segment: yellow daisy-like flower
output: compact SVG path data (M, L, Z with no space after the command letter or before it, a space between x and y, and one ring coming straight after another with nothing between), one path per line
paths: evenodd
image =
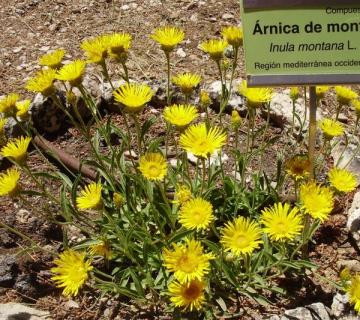
M175 200L172 201L172 203L180 205L184 204L186 202L191 199L192 195L191 190L185 185L178 185L174 196Z
M5 130L5 126L7 122L7 119L5 118L0 118L0 139L3 134L4 134Z
M150 37L161 45L161 49L166 53L168 53L174 49L176 45L183 41L185 35L184 31L176 27L165 26L165 27L156 28L154 32Z
M188 201L182 205L179 214L179 221L185 228L194 230L194 229L198 230L207 229L212 221L214 220L212 204L208 201L198 197Z
M76 60L66 65L65 65L57 72L56 76L57 80L68 81L72 87L78 87L82 82L85 71L86 66L86 62L81 60Z
M16 104L20 97L18 94L14 93L10 93L10 94L6 96L0 100L0 113L3 113L7 115L13 113L16 107Z
M55 267L51 268L51 272L54 274L51 279L55 282L57 287L64 288L63 293L66 296L76 296L80 288L81 288L88 278L88 274L93 268L90 262L85 260L85 253L81 253L74 251L70 249L65 251L60 254L58 258L54 260Z
M172 82L179 87L180 87L181 91L186 95L190 95L195 87L198 86L201 80L201 76L191 73L184 73L176 76L172 78Z
M300 180L304 179L310 175L310 169L311 165L309 159L307 155L295 155L295 156L286 161L285 166L286 173L290 176L297 181Z
M343 135L344 131L343 125L338 121L331 119L326 118L321 121L320 122L319 126L323 133L325 139L330 140L335 137Z
M16 103L16 108L17 110L16 115L20 120L24 120L28 119L29 115L29 113L28 113L30 108L31 102L29 99L25 99L27 100L23 100Z
M198 117L198 112L196 107L192 105L171 105L173 106L166 107L163 112L163 115L166 121L175 126L179 129L182 129L188 125L194 120Z
M209 253L206 254L201 243L195 240L186 238L185 244L173 244L173 250L165 249L163 253L164 265L170 272L174 272L174 277L182 283L190 281L195 279L200 280L210 271L210 264L209 260L213 259L215 257Z
M299 211L296 207L290 210L290 205L286 203L283 206L281 203L276 203L273 207L262 209L262 214L260 222L264 225L263 231L269 235L270 239L277 241L289 241L294 240L296 236L300 234L303 228L302 217Z
M159 181L163 180L167 173L167 165L166 160L161 153L146 153L146 154L140 157L139 165L139 169L142 174L146 179Z
M354 91L347 87L343 86L335 86L335 89L337 100L338 101L340 105L349 105L351 101L358 98L358 94Z
M127 57L127 52L131 45L131 42L132 38L130 34L126 33L114 33L109 35L108 42L108 51L110 56L116 60L124 63Z
M290 97L292 101L296 101L299 97L299 88L297 87L292 87L290 90Z
M231 124L232 128L236 130L240 127L242 123L242 119L239 114L238 111L234 110L232 110L231 119Z
M174 281L170 284L168 289L170 297L171 302L177 307L181 307L185 310L188 309L191 311L195 310L200 310L205 300L204 292L205 284L202 280L193 280L188 282L182 283L177 282L179 281Z
M229 251L233 254L237 256L245 255L250 254L259 247L262 242L261 237L262 232L260 227L258 223L248 218L238 217L232 222L228 222L221 232L222 235L220 241L224 247L225 251Z
M228 41L221 39L211 39L200 44L200 49L206 53L210 54L210 58L216 61L219 61L223 56L224 51L228 45Z
M261 106L265 103L267 103L271 101L273 94L273 90L270 88L248 88L247 85L247 81L243 80L241 85L239 89L239 93L245 97L247 101L247 106L250 107L256 108Z
M328 174L330 184L337 190L341 192L349 192L354 191L357 185L357 180L354 174L352 174L349 170L337 168L335 167L330 170Z
M222 147L225 144L227 136L222 130L216 127L210 128L208 131L204 122L199 124L195 124L188 127L184 133L180 137L180 146L188 152L190 152L199 157L206 158Z
M236 48L240 47L243 43L243 31L242 27L233 26L229 26L224 28L223 28L221 33L222 35L229 44Z
M212 104L212 101L210 97L208 92L204 90L201 90L200 93L200 104L202 107L202 108L206 109L208 107Z
M91 246L89 251L90 255L95 256L101 256L105 258L103 259L109 260L112 258L113 254L109 242L105 240L99 240L99 241Z
M4 196L7 195L11 197L16 195L19 189L18 184L18 182L20 178L20 172L15 168L11 168L6 171L7 172L1 173L0 174L0 196Z
M315 219L319 219L320 221L324 221L332 211L334 206L334 200L332 191L328 188L319 186L314 182L312 181L305 184L301 185L300 190L300 201L302 205L301 208L303 210Z
M39 64L43 66L48 66L48 67L53 69L57 69L61 67L63 58L65 54L65 51L61 49L58 49L50 53L43 55L39 60Z
M77 196L76 201L77 206L78 208L83 210L90 209L101 209L103 205L101 191L102 193L102 184L93 182L88 185L80 192L80 196Z
M9 158L16 162L16 163L21 164L25 162L27 154L27 150L31 139L30 137L25 137L21 136L20 138L13 139L9 141L8 142L1 150L1 155L5 157Z
M46 70L42 70L38 72L35 76L35 77L29 79L26 84L25 88L30 91L34 92L38 92L45 96L48 96L54 93L54 88L53 83L55 80L56 75L56 71L52 69L48 69Z
M117 192L114 192L113 197L113 201L116 207L119 208L124 204L125 200L122 194Z
M137 113L143 110L146 104L152 99L153 93L150 87L146 85L142 84L131 83L127 83L121 86L112 93L114 97L116 102L123 104L125 107L125 111L132 113Z
M355 275L355 276L351 278L349 288L348 286L347 291L349 298L350 304L352 304L354 305L354 309L360 314L360 275L358 274Z
M109 35L101 35L94 38L84 40L81 44L81 48L85 53L87 60L86 62L91 63L99 63L99 64L103 63L108 54L109 45L110 37Z
M323 99L325 95L325 93L331 88L328 86L316 86L316 95L318 100Z

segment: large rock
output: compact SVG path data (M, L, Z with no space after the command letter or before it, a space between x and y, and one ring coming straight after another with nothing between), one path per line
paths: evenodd
M331 308L332 315L334 319L343 320L359 320L360 318L356 313L352 307L351 305L350 307L349 300L347 294L342 294L338 293L334 296Z
M322 303L318 302L319 303L314 303L304 307L299 307L294 309L286 310L283 316L280 316L282 317L276 315L269 318L267 319L270 320L329 320L331 319L327 309Z
M347 227L353 238L356 242L359 248L360 248L360 192L357 192L354 197L352 204L348 212L348 214Z
M270 119L278 126L283 129L287 126L291 126L293 117L293 105L290 96L289 88L283 91L275 93L270 104ZM305 106L304 99L300 98L295 102L295 111L299 118L303 121L305 117ZM309 109L307 109L307 116L302 128L305 133L307 129L309 121ZM321 120L323 118L323 114L320 108L317 111L317 120ZM300 124L297 118L295 116L295 129L300 130Z
M358 138L350 135L348 137L349 144L345 145L343 140L334 140L334 144L336 143L335 147L332 150L331 154L334 160L335 165L341 168L345 167L357 176L358 185L360 182L360 153L358 149Z
M11 286L15 283L16 275L17 277L18 266L16 262L16 258L15 255L9 254L2 254L4 255L0 255L0 287L8 287L6 288L13 287ZM0 319L2 319L1 316Z
M0 319L3 320L50 320L52 319L49 312L35 309L20 303L6 303L4 304L0 304Z

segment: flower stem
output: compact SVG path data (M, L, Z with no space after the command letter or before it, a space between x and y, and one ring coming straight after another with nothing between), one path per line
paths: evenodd
M171 101L170 92L170 53L166 51L165 53L167 62L167 105L170 105Z

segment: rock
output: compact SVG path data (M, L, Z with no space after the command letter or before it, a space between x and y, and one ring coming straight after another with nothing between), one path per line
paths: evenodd
M336 264L339 270L341 270L346 267L347 268L352 272L360 272L360 261L358 260L338 260Z
M232 110L235 109L239 112L240 115L244 117L247 113L243 97L237 93L238 82L241 80L233 80L233 86L231 95L227 104L224 111L230 114ZM211 107L218 112L220 107L220 98L222 90L221 85L221 81L218 80L211 83L207 89L207 90L212 101Z
M12 50L13 53L18 53L24 48L21 46L19 47L17 47Z
M333 301L331 307L332 314L337 318L345 314L345 311L348 307L348 297L346 294L342 294L338 293L334 296Z
M16 274L18 270L18 266L16 262L16 256L11 254L2 254L4 255L0 255L0 287L5 287L9 288L12 287L15 282ZM1 316L1 311L0 314Z
M135 151L131 150L129 150L131 151L127 150L125 151L124 152L124 156L128 158L137 159L138 157L138 156Z
M64 305L65 308L68 309L79 308L79 304L76 301L72 300L68 300Z
M176 52L177 53L175 54L181 58L185 58L186 56L186 54L183 48L178 48Z
M329 320L331 319L328 312L326 307L321 303L317 302L319 303L314 303L305 307L298 307L298 308L285 311L284 317L283 315L280 320Z
M5 135L9 138L16 138L22 135L24 135L24 131L23 130L20 126L15 120L13 117L9 118L11 117L7 118L7 121L5 125Z
M31 104L30 109L31 116L33 123L35 127L40 133L43 132L54 133L60 129L65 120L65 115L63 112L50 97L45 97L39 92L34 98ZM65 96L61 93L57 93L59 99L65 106Z
M220 155L222 163L228 162L229 158L225 153L216 151L210 157L210 165L220 166ZM196 165L198 158L193 154L189 152L188 151L187 156L188 160L193 164ZM206 159L205 164L205 166L207 169L209 161ZM202 165L200 159L199 160L199 168L202 168Z
M17 303L6 303L4 304L0 304L0 319L7 320L13 320L17 319L19 320L23 319L30 320L50 320L52 319L49 312L48 311L44 311L29 307L23 304Z
M346 225L349 231L353 238L356 242L358 247L360 248L360 192L357 192L354 197L352 204L348 212L348 216L347 225Z
M226 13L222 15L222 19L227 20L235 18L234 17L234 15L232 14Z
M335 147L332 149L331 154L334 160L334 164L338 167L342 168L346 167L346 168L357 176L358 186L360 182L360 154L359 154L357 138L353 136L348 136L349 145L348 143L347 147L342 140L334 140Z
M291 126L292 122L293 114L293 106L292 101L289 95L289 88L280 93L275 93L270 104L270 119L279 127L283 129L287 126ZM305 116L305 107L304 100L299 98L295 103L295 111L302 121ZM317 120L322 120L323 116L321 109L317 109ZM303 126L303 131L307 131L308 126L309 112L306 118L307 118ZM299 121L295 118L295 129L300 129Z

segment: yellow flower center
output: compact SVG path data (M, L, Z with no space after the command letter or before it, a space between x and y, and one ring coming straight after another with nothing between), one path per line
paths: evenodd
M184 297L188 300L194 300L199 296L201 292L199 287L196 284L192 283L184 290Z
M234 239L234 243L236 243L237 247L242 249L243 248L247 247L249 244L249 239L243 234L237 234L239 235L235 235Z
M157 177L160 173L160 171L159 166L153 165L152 164L149 168L149 170L152 176L153 175L155 177Z
M179 262L179 269L186 273L192 273L197 268L198 262L197 264L197 259L193 259L195 258L187 253L185 253L180 257Z

